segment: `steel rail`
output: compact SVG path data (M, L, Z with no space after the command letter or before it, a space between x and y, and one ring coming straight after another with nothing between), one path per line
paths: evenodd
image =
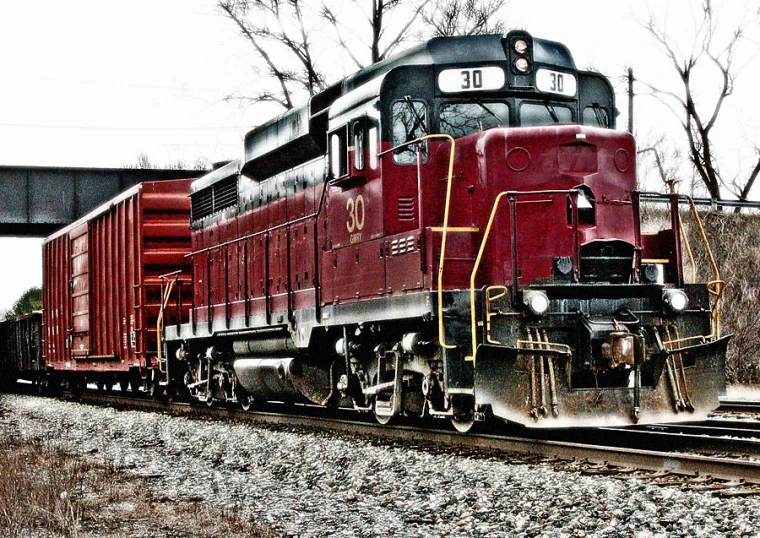
M673 423L672 425L651 425L647 429L631 428L601 428L602 432L606 433L608 438L613 438L616 445L636 449L640 447L646 447L662 452L676 451L680 453L687 451L704 453L709 452L756 458L760 457L760 440L757 435L753 437L750 432L746 431L721 432L712 428L706 428L700 431ZM760 458L756 462L760 465Z
M732 400L720 398L720 405L717 411L744 411L760 413L760 401L738 400Z
M754 422L754 428L748 424L743 426L725 423L714 423L710 421L699 423L689 423L657 424L635 427L634 430L641 431L662 431L662 432L714 437L730 437L748 439L754 438L760 441L760 423Z
M615 441L619 446L607 446L563 440L536 438L546 433L560 435L556 432L525 431L537 437L520 437L509 435L483 434L460 434L453 431L423 428L409 425L379 425L373 422L356 421L357 414L348 412L341 415L352 419L326 417L323 408L296 406L313 416L257 411L246 412L219 407L210 408L182 403L167 404L147 399L118 397L98 394L85 393L77 397L79 402L162 412L185 416L232 419L263 425L276 425L333 432L377 439L404 444L411 447L431 445L440 445L456 449L484 450L491 453L516 454L534 456L560 461L572 461L649 471L663 471L688 477L709 477L726 481L760 484L760 462L739 458L717 457L660 450L646 450L619 445L631 442L632 436L643 433L633 430L602 428L571 433L570 437L586 439L593 438L592 432L603 442ZM646 432L650 435L646 438L639 436L636 445L644 439L644 446L653 446L651 440L660 435L660 441L671 442L680 447L678 439L683 435ZM708 448L713 441L725 444L723 440L701 436L690 439L700 449Z

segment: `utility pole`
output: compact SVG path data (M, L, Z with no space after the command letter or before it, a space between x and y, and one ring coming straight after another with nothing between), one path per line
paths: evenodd
M628 132L633 135L634 123L634 91L633 89L634 77L632 68L628 67L628 72Z

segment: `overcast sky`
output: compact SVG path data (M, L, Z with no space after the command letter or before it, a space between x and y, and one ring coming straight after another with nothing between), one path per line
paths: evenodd
M215 10L215 0L132 0L128 2L106 2L102 0L38 0L31 2L0 0L0 165L27 165L120 167L135 162L139 153L146 153L154 164L212 162L239 157L245 132L274 113L247 108L223 101L224 96L255 84L249 49L230 22ZM611 77L620 91L625 89L621 77L630 64L638 77L665 82L671 71L637 21L647 19L648 6L643 0L535 0L520 2L513 0L504 14L508 28L524 28L536 36L563 42L570 47L579 68L594 67ZM756 43L751 44L740 59L746 64L719 128L728 141L724 167L731 173L740 170L757 137L760 115L752 100L760 83ZM9 308L22 291L41 282L40 240L0 240L0 249L12 252L0 268L0 309ZM640 141L652 139L659 133L675 128L675 123L664 110L645 97L639 98L636 129ZM691 24L691 6L699 3L695 0L652 1L648 3L675 36L685 35ZM734 21L743 11L756 12L759 1L731 0L722 17ZM620 126L625 127L627 105L624 94L619 96ZM760 36L756 15L750 30Z

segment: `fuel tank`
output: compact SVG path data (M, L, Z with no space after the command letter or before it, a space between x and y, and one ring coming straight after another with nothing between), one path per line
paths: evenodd
M259 357L243 356L236 359L233 364L236 375L241 385L252 397L269 400L294 401L305 401L322 405L329 397L331 384L329 370L306 362L299 357Z

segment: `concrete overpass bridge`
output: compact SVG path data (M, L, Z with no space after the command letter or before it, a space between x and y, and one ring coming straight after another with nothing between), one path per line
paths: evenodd
M206 172L197 170L132 169L17 166L0 166L0 236L44 237L81 217L119 193L140 182L196 177Z

